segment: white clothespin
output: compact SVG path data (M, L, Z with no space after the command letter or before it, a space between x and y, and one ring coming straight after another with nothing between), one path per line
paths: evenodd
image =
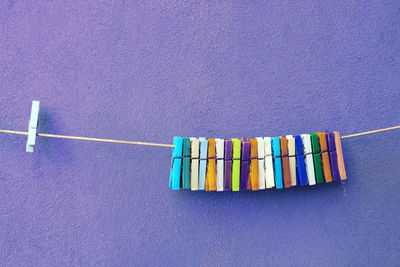
M217 184L216 182L217 187L217 191L223 191L224 189L224 139L217 139L219 138L215 139L216 145L216 154L217 174Z
M199 190L199 139L195 138L190 138L191 144L191 170L190 174L191 182L191 191L195 191Z
M274 169L273 164L272 151L271 142L271 138L269 137L265 137L264 139L265 151L264 149L265 155L264 153L265 158L264 162L265 166L266 186L266 188L271 188L275 187Z
M314 169L314 164L312 151L311 140L310 134L302 134L301 136L303 143L303 148L305 157L306 173L307 171L308 182L310 186L316 184L316 181Z
M258 181L259 186L259 190L264 190L265 188L266 181L265 172L265 166L264 162L265 154L264 148L265 150L265 143L263 138L261 137L257 137L257 141L258 161L258 165L259 183Z
M26 152L33 152L36 141L36 137L38 125L39 114L39 110L40 102L38 101L33 101L32 104L31 114L29 124L28 133L28 137L26 147Z
M296 159L295 140L293 136L294 135L287 135L288 147L289 164L290 168L291 182L291 186L296 186L297 182L296 171Z

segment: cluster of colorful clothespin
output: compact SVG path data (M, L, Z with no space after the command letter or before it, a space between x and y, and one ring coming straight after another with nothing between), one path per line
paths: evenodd
M302 186L318 184L347 179L345 169L341 144L340 132L331 132L327 131L298 135L288 135L284 137L260 137L252 139L244 138L221 139L215 138L190 138L174 137L174 146L172 157L169 186L174 190L183 189L213 191L237 191L248 190L257 191L276 187L278 189L287 188L298 185Z

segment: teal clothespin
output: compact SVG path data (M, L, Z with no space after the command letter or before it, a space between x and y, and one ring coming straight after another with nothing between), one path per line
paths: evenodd
M170 175L169 187L172 187L173 190L179 190L180 186L181 171L182 159L183 139L183 138L175 136L174 139L174 146L172 155L172 159Z
M199 138L200 142L200 157L199 176L199 190L205 190L205 184L207 165L208 145L208 141L206 138L202 137Z
M280 138L278 137L272 137L271 140L272 146L272 150L274 165L274 172L276 187L278 189L282 189L283 187L282 168L282 162L280 144Z
M31 114L29 124L28 133L28 137L26 147L26 152L33 152L36 141L36 136L37 132L39 115L40 103L39 101L33 101L32 103Z
M183 155L182 174L182 189L190 189L190 161L191 163L190 154L191 153L190 146L190 139L188 138L183 138Z

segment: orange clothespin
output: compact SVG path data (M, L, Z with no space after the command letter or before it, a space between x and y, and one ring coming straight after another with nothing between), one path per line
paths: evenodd
M216 191L216 157L215 142L215 138L209 138L208 141L208 159L206 181L205 187L205 191Z
M291 178L289 161L288 148L288 144L287 137L280 137L281 144L281 148L282 166L282 171L283 175L284 187L287 188L291 187Z
M326 133L324 132L317 132L318 138L319 138L320 148L321 150L320 152L321 154L323 174L324 173L325 182L328 183L332 182L332 175L330 165L329 155L327 142Z
M258 163L258 146L257 139L249 139L251 152L250 153L250 167L249 178L249 182L251 182L251 187L250 190L248 185L248 190L256 191L259 190Z
M342 150L340 133L335 131L334 134L335 138L335 142L337 154L337 158L339 171L340 177L341 180L345 180L347 179L344 162L343 154Z

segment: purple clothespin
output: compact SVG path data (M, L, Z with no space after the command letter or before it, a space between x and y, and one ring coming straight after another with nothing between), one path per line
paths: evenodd
M332 174L333 180L337 181L340 180L340 176L338 167L337 156L335 141L334 133L332 132L326 131L326 133L328 144L328 148L330 161L330 165Z
M240 190L247 190L248 177L249 173L250 150L250 143L248 139L249 138L242 138L241 141L242 139L241 145L242 143L241 152L241 166L240 185Z
M232 140L228 139L227 138L224 142L224 151L225 149L224 157L225 155L224 162L224 191L229 191L231 190L232 170Z

